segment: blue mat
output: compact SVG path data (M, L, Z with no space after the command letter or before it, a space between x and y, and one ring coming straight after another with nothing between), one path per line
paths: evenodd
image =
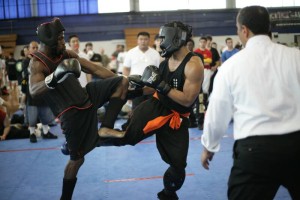
M151 200L156 199L156 195L163 187L162 176L168 166L162 161L156 147L154 135L135 146L115 147L100 147L95 149L86 156L84 164L79 171L77 184L73 196L73 200ZM38 142L35 144L30 143L28 139L0 141L0 175L1 179L0 184L0 200L22 200L26 199L35 200L51 200L60 198L64 168L69 158L60 153L60 145L65 141L64 137L61 133L60 126L51 127L51 132L58 134L59 138L56 140L45 140L38 138ZM200 155L202 151L202 147L200 140L202 132L195 128L190 130L190 144L188 158L188 165L186 169L187 176L185 183L177 195L183 200L223 200L227 199L227 181L232 163L232 148L233 144L232 131L232 126L229 127L227 136L222 141L221 151L215 155L208 171L202 168L200 161ZM291 199L285 188L280 188L276 196L275 200L287 200ZM117 120L117 126L120 126L125 120Z

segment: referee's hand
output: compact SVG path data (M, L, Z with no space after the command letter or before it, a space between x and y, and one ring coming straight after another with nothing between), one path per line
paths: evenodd
M203 151L201 157L201 161L202 165L205 169L209 170L209 163L213 158L214 154L213 152L209 152L205 147L203 147Z

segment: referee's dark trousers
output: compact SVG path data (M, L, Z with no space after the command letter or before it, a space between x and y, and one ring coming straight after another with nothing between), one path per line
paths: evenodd
M228 182L228 200L272 200L275 196L280 186L284 186L289 192L292 200L300 200L300 131L282 135L254 136L235 141L233 151L233 156L234 162Z

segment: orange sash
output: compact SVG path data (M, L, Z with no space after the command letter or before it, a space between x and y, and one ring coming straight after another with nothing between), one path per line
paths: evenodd
M161 116L157 117L152 120L148 121L148 122L144 128L143 130L144 134L146 134L154 130L158 129L164 125L170 120L169 126L173 129L177 130L178 129L180 128L181 122L180 116L187 117L191 114L189 113L180 114L176 111L171 109L172 113L166 116ZM154 97L158 99L159 99L156 91L153 96Z

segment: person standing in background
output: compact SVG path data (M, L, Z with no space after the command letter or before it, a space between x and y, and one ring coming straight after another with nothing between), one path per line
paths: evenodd
M100 54L94 52L93 48L93 44L91 42L87 42L89 43L86 43L85 47L86 53L88 57L89 60L94 63L98 65L104 66L102 64L102 58ZM91 77L92 75L92 80L95 81L99 79L99 77L92 74Z
M207 39L206 48L211 51L212 55L212 61L210 65L211 65L211 69L212 71L216 71L217 69L220 65L220 56L218 50L212 46L212 36L208 35L210 36L206 36Z
M4 57L3 54L2 46L0 44L0 83L1 91L1 95L7 95L9 94L6 87L5 69L6 68L5 63Z
M36 131L36 126L38 122L38 120L40 120L42 124L42 138L45 139L58 139L57 135L54 134L49 131L50 127L47 125L50 124L55 118L55 117L50 109L46 103L42 98L37 98L33 99L29 91L29 87L28 83L31 72L29 68L30 62L32 55L38 51L38 44L36 41L32 41L29 45L29 49L30 55L23 62L23 67L24 71L26 68L25 79L27 80L26 89L26 100L25 117L28 122L29 126L30 136L29 138L31 143L35 143L37 142Z
M162 51L160 47L161 39L160 37L159 39L159 34L157 34L154 39L153 49L154 48L160 55ZM161 56L160 61L161 62L165 59Z
M104 48L100 48L99 51L102 61L102 63L103 67L108 68L109 68L109 64L111 60L107 54L105 53L105 49Z
M127 52L126 50L125 52L125 47L126 46L122 45L122 48L118 54L116 61L117 70L115 71L119 74L123 74L123 68L125 59Z
M207 108L209 101L209 97L213 89L213 82L218 70L218 68L221 64L220 57L218 50L216 48L212 47L212 36L208 35L210 36L206 36L207 38L207 46L206 44L207 49L211 51L212 55L212 63L210 64L211 66L211 71L213 71L213 73L211 77L210 76L210 80L208 92L208 98L206 106Z
M112 53L111 58L113 60L117 59L119 53L124 51L125 50L125 46L122 44L117 44L116 46L116 50Z
M159 66L160 62L160 56L158 52L149 46L150 40L150 34L147 32L139 32L137 35L137 46L129 50L125 57L123 69L123 75L128 76L133 74L136 75L142 75L146 67L149 65ZM138 97L132 100L132 109L133 109L140 103L147 99L149 97L146 95L144 96Z
M190 123L190 128L193 128L198 127L198 123L200 120L200 114L201 116L203 121L205 108L203 102L203 95L199 93L199 94L195 101L193 108L189 117ZM195 44L193 39L191 38L190 37L187 41L187 47L190 52L194 52L194 50ZM198 53L195 53L196 55L200 57L202 63L204 62L203 59L203 55ZM199 97L201 98L201 102L199 101Z
M14 59L14 54L12 53L10 53L7 60L6 61L6 71L8 78L9 86L12 91L16 89L17 85L17 71L16 66L17 62L15 58Z
M79 50L80 45L80 41L78 36L76 35L70 35L68 39L68 42L71 49L72 50L78 54L78 56L87 59L89 59L87 55L83 52ZM85 72L81 71L81 73L79 79L81 86L83 87L87 86L85 85L92 80L92 78L90 74L86 74Z
M222 63L223 63L227 60L232 56L238 52L239 50L233 47L233 42L232 38L228 37L227 39L226 37L225 43L226 41L227 50L222 53L221 58Z
M25 45L20 52L20 57L17 61L16 67L17 71L17 74L18 86L21 86L22 78L22 74L23 70L22 63L23 61L28 55L29 54L28 45Z
M199 48L197 48L194 52L194 53L203 55L204 73L204 80L203 80L201 93L199 97L200 104L203 104L204 106L204 110L203 114L202 111L199 116L198 127L199 130L202 130L204 121L205 111L207 109L208 101L208 96L210 81L210 79L214 72L215 71L211 70L211 65L213 60L211 51L208 49L207 48L207 38L203 36L199 39Z
M116 46L116 50L112 53L111 58L110 68L113 72L121 74L123 73L123 65L124 59L125 57L120 55L121 56L118 60L119 54L123 52L125 53L125 45L121 44L117 44ZM120 60L122 61L119 61Z

